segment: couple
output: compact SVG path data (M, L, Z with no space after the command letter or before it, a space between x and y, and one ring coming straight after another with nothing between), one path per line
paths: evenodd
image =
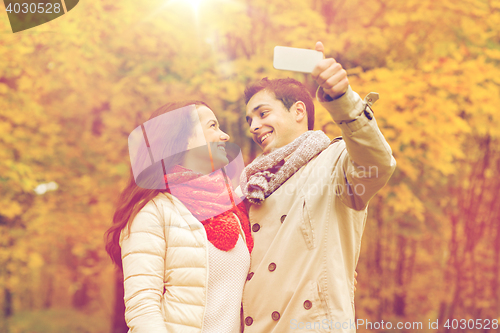
M133 176L122 194L108 236L106 248L113 260L123 269L127 323L131 332L163 333L174 332L249 332L331 331L354 332L354 277L369 200L387 182L396 166L391 150L377 126L370 107L378 96L370 93L364 101L349 87L345 70L332 58L319 61L312 74L319 85L317 97L342 129L342 139L331 142L323 132L314 130L314 104L305 87L293 79L263 80L246 88L246 120L254 140L264 152L241 172L240 187L234 190L225 167L229 136L222 131L212 110L204 102L191 101L166 105L151 115L151 120L183 109L187 116L177 117L178 123L166 122L163 134L171 157L161 161L162 186L150 186L152 182ZM322 43L317 43L316 50L323 51ZM152 161L154 155L147 142Z

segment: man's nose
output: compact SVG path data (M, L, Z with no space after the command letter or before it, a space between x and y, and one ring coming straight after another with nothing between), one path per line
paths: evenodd
M252 121L251 125L250 126L250 132L253 134L261 128L261 124L257 121Z

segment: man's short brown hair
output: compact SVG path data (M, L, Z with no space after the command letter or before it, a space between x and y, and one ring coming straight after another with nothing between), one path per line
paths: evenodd
M263 90L273 93L276 99L282 102L286 109L290 110L291 106L298 101L301 101L305 104L306 108L308 123L308 130L313 130L314 126L314 104L311 96L305 85L292 78L278 79L269 79L266 77L255 83L248 85L244 92L245 96L245 104L248 104L249 100L257 93Z

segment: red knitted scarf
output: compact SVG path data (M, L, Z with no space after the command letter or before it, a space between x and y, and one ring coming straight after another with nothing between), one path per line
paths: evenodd
M244 202L236 205L233 199L234 193L229 182L221 169L204 176L189 169L176 165L164 176L168 191L182 202L193 215L204 225L208 240L217 248L221 250L228 251L234 248L238 240L240 234L240 230L237 218L239 219L246 238L246 243L250 253L253 248L253 239L250 230L250 226Z

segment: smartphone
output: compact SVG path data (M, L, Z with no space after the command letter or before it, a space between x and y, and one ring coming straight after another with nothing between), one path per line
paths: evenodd
M323 59L323 53L315 50L288 47L280 46L275 46L274 51L273 68L280 70L287 70L306 73L311 73L315 66L319 61Z

